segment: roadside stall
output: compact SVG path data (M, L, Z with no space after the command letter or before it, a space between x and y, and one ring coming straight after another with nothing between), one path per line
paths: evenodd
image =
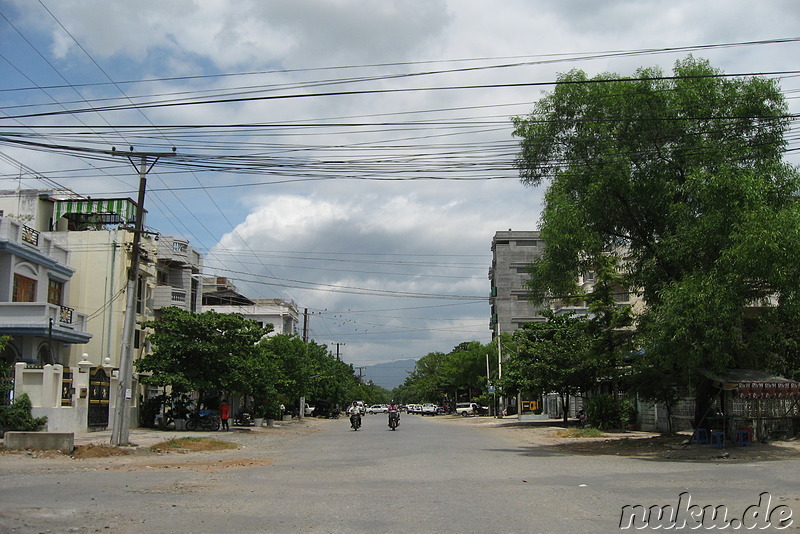
M800 382L795 381L763 371L747 369L731 369L719 374L704 372L705 376L711 380L718 393L710 411L706 416L706 427L724 433L726 438L743 445L750 441L791 438L800 434Z

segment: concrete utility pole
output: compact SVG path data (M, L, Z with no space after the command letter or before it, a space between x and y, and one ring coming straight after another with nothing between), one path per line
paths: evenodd
M343 343L335 342L337 343L333 343L336 345L336 357L337 361L341 361L340 356L340 346L345 345L347 344Z
M133 354L133 342L136 320L136 300L141 251L140 245L143 228L144 206L146 187L146 176L161 157L170 157L175 155L175 147L171 153L134 152L131 146L129 152L112 150L113 155L127 156L131 163L138 172L140 178L131 259L126 290L126 305L124 319L123 339L121 345L118 380L118 390L116 398L115 415L112 429L111 444L116 446L129 444L130 416L130 409L132 394ZM139 157L139 166L133 161L134 157ZM148 158L152 158L152 163L148 166Z

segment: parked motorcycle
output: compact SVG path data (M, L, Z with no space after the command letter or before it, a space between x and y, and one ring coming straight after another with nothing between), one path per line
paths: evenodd
M214 431L218 431L221 424L220 418L216 414L200 412L202 413L193 413L189 414L186 424L186 430L193 431L199 429Z
M351 428L356 431L360 428L362 423L361 418L361 414L357 412L350 415Z
M393 431L396 429L399 424L399 421L400 417L398 412L390 412L388 416L388 425L391 429Z
M233 423L236 426L253 426L253 419L250 413L245 411L239 411Z

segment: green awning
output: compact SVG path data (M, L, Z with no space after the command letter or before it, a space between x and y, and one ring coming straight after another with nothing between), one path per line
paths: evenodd
M96 199L74 200L55 200L53 221L57 221L66 214L115 214L121 217L126 224L135 222L136 214L136 205L130 198L118 198L116 199Z

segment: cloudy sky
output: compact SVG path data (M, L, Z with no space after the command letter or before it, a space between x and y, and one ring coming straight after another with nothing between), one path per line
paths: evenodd
M346 0L241 1L203 0L0 0L0 188L61 186L92 197L135 196L138 179L126 159L93 152L117 148L177 153L159 161L148 177L147 224L162 233L186 238L205 255L206 273L230 277L247 296L288 298L309 311L310 336L357 366L448 351L464 340L488 341L490 244L496 230L536 230L544 191L521 186L513 164L516 148L509 117L526 114L559 73L578 68L592 75L607 71L630 75L638 66L660 66L668 73L676 60L690 54L706 58L729 74L779 73L791 108L796 112L797 68L800 3L795 1L609 0L602 1Z

